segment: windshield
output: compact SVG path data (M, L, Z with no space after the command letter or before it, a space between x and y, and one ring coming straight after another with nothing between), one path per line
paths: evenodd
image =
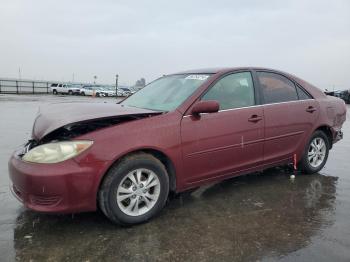
M201 84L205 82L210 75L208 74L183 74L179 75L175 75L165 76L154 81L149 84L130 97L120 103L129 106L160 111L171 111L175 109L185 101Z

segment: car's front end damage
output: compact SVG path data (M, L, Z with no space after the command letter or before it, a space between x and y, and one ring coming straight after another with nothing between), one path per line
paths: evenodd
M94 135L89 136L89 139L80 139L81 136L116 125L149 117L161 113L154 111L124 107L114 104L101 104L62 103L49 106L40 110L33 126L32 137L29 141L14 152L9 161L9 172L12 183L11 189L15 196L27 207L34 210L43 212L68 213L96 210L96 195L92 194L100 177L104 174L111 164L111 160L96 158L94 143ZM68 112L72 112L68 116L64 114Z
M11 188L14 193L23 203L27 207L34 210L44 212L52 212L67 213L94 210L94 204L95 199L92 199L91 192L93 188L96 175L102 172L106 169L107 162L99 161L93 161L93 165L83 166L73 159L69 159L63 162L51 164L37 163L32 163L24 161L21 157L22 152L21 150L14 153L9 162L9 167L10 177L13 183Z

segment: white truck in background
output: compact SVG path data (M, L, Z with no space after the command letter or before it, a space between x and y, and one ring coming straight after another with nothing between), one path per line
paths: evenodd
M52 92L54 95L61 94L70 94L68 95L80 94L80 90L81 86L76 84L68 84L56 83L52 83L50 87Z

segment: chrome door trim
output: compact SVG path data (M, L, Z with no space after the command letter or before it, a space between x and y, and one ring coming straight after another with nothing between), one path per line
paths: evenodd
M248 108L252 108L264 106L268 106L281 104L292 103L305 101L314 100L316 99L310 98L310 99L300 100L296 100L283 102L271 103L266 104L256 105L251 106L243 107L228 109L220 110L217 112L216 113L224 112L229 111L244 109ZM186 115L182 117L184 118L186 117L190 117L193 115ZM203 113L200 115L213 114L211 113Z

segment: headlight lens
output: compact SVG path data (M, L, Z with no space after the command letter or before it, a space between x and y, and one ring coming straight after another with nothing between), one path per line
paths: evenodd
M57 163L74 157L78 155L90 147L94 143L91 141L85 141L79 140L81 141L72 141L58 142L50 143L38 146L32 149L25 154L22 159L27 162L42 163Z

